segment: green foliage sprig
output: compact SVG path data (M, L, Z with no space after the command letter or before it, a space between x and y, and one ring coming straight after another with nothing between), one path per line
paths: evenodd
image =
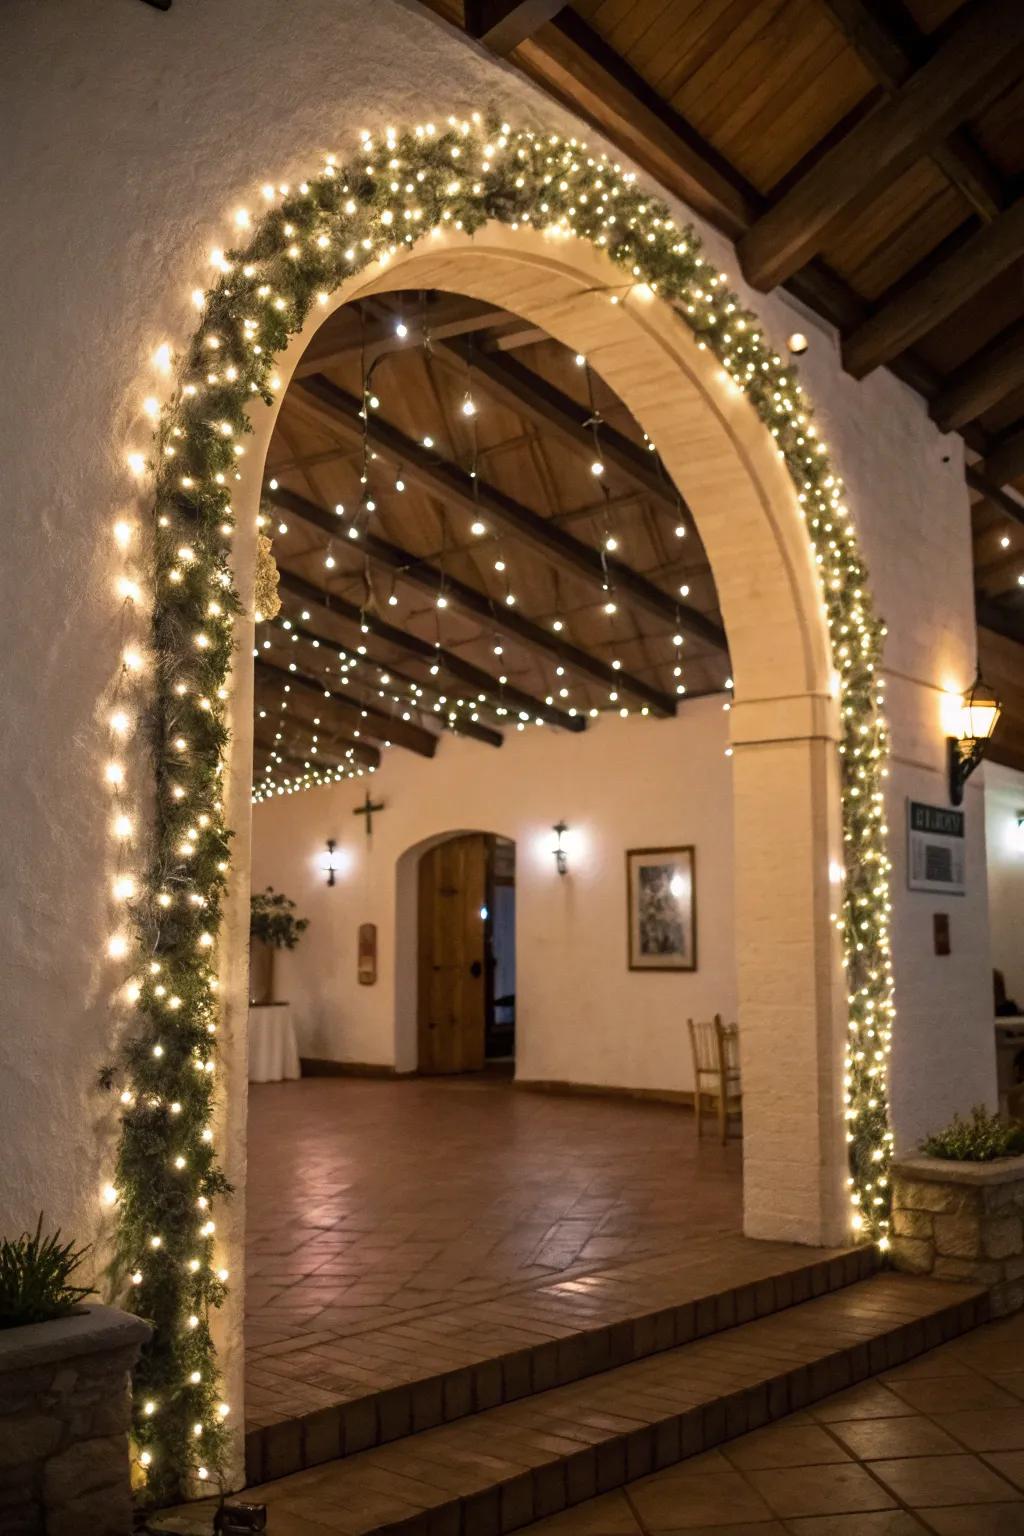
M996 1113L991 1113L982 1105L976 1105L967 1119L956 1114L949 1126L927 1137L920 1144L920 1149L924 1154L939 1159L972 1162L988 1162L998 1158L1024 1156L1024 1124L1020 1121L1005 1121Z
M94 1293L92 1287L71 1284L89 1249L76 1250L72 1242L61 1244L59 1229L44 1238L42 1234L43 1216L41 1212L35 1232L23 1234L15 1240L0 1239L0 1329L44 1322L66 1316L74 1312L85 1298Z
M296 904L282 893L276 893L271 886L267 886L264 892L252 894L250 898L250 937L276 948L294 949L301 935L308 927L309 919L293 917Z
M683 319L763 420L794 484L818 570L840 690L842 811L846 874L842 920L850 1019L846 1112L854 1219L863 1233L886 1241L889 1199L886 1065L893 1018L883 777L888 746L878 674L884 627L874 614L843 491L797 379L689 230L627 173L574 139L476 120L364 139L348 167L328 162L254 222L244 247L227 253L178 368L178 386L162 417L153 460L155 480L152 746L156 767L153 849L145 888L134 905L134 1025L104 1081L122 1084L123 1121L116 1179L121 1253L134 1279L132 1303L157 1326L136 1380L136 1435L152 1498L178 1499L218 1469L224 1436L208 1313L225 1295L208 1220L214 1198L228 1191L210 1135L218 1013L214 961L230 844L221 804L227 686L238 602L230 574L231 494L254 400L274 401L275 360L315 305L372 262L390 259L437 229L471 234L489 222L556 230L593 243L619 271L619 298L644 283Z

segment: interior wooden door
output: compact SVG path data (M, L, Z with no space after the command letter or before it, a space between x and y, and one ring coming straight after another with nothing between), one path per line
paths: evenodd
M469 834L448 840L427 851L420 860L418 920L419 992L418 1038L419 1072L426 1074L448 1074L480 1070L484 1067L488 985L488 897L491 875L493 838L485 834Z

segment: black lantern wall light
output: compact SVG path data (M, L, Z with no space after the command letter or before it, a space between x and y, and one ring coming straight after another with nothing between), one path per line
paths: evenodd
M949 789L951 803L958 806L962 803L965 783L984 757L1000 716L1002 705L993 690L984 683L979 673L971 689L961 703L958 735L947 737Z

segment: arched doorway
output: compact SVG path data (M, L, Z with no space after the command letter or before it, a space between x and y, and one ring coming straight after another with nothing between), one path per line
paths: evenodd
M477 1071L496 1061L511 1068L514 1056L515 960L515 840L500 833L454 828L422 839L402 853L395 864L394 1057L397 1071L434 1075Z
M417 1069L423 1076L480 1071L500 1060L511 1065L514 1047L515 966L514 841L478 831L447 838L420 853L417 874Z
M501 304L589 358L650 436L691 508L712 567L730 645L735 691L732 724L735 824L739 1002L747 1099L744 1172L747 1234L814 1243L839 1242L848 1231L842 1080L847 998L835 915L843 851L837 748L840 736L837 688L813 552L793 484L773 440L706 346L648 287L624 286L599 249L525 228L490 223L472 235L450 231L350 280L322 306L279 361L280 399L315 329L332 310L355 298L421 286ZM277 416L273 409L254 421L257 454L264 455ZM238 720L237 751L250 751L251 723ZM251 486L248 505L255 520L258 489Z
M202 1090L191 1097L189 1134L206 1143L214 1106L207 1018L215 1010L223 1022L221 1058L233 1089L221 1114L227 1176L244 1177L246 850L251 751L251 670L240 659L226 710L224 681L246 618L236 621L224 548L229 502L239 529L232 572L244 596L251 594L259 484L236 473L252 393L278 399L315 327L308 315L395 286L427 287L493 299L590 357L650 436L693 510L712 566L733 655L737 917L742 931L739 992L748 1111L745 1156L746 1232L815 1243L838 1241L851 1228L885 1237L888 1150L884 1076L892 1016L881 772L886 742L873 675L881 643L847 510L797 383L689 235L632 185L633 178L576 143L502 127L491 144L480 122L365 142L346 183L333 162L259 222L247 250L224 258L184 366L185 384L162 423L156 583L180 584L179 622L158 626L157 709L164 752L185 752L192 786L213 808L194 826L172 796L156 810L158 836L180 861L201 850L200 908L172 946L188 986ZM194 1272L140 1280L139 1304L160 1314L162 1355L153 1381L181 1379L170 1333L221 1300L210 1222ZM329 283L317 293L310 250L331 250L327 222L359 239L329 260ZM147 1045L161 1026L160 984L144 979L138 997ZM199 654L208 691L176 694L173 669ZM124 1234L134 1251L159 1214L158 1188ZM237 1203L217 1252L239 1257L242 1202ZM257 465L264 459L274 411L252 419ZM141 1189L132 1166L132 1128L126 1119L121 1156L133 1194ZM228 825L241 830L230 887L225 853ZM842 1070L848 1003L859 1040ZM147 1084L164 1069L139 1070L129 1050L130 1080ZM851 1147L851 1214L843 1195L845 1147ZM201 1316L193 1353L213 1359ZM201 552L180 541L199 518ZM188 716L196 740L175 734L178 713ZM206 382L222 415L210 417ZM118 934L112 957L130 950Z

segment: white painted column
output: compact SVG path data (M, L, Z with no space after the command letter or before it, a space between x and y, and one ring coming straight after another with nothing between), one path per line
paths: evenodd
M836 1244L851 1238L846 1197L846 1151L842 1083L846 1022L846 996L839 933L832 916L840 910L839 777L833 700L821 696L738 704L733 709L736 938L744 1130L744 1229L748 1236L817 1244Z

